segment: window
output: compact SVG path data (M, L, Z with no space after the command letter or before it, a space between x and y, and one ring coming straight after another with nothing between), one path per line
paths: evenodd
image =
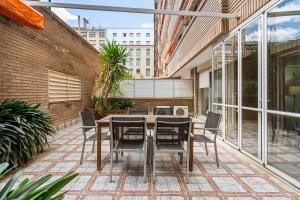
M146 49L146 56L150 56L150 49Z
M105 44L105 40L99 40L99 45L101 45Z
M146 66L150 66L150 58L146 58Z
M134 37L134 33L130 33L129 36L130 37Z
M104 39L105 35L105 32L104 31L100 31L99 33L99 37L103 37Z
M126 41L122 41L122 45L126 45L128 43Z
M136 70L136 74L140 74L140 69L138 67Z
M113 33L113 37L117 37L117 33Z
M149 45L150 45L150 41L146 41L146 44Z
M136 56L140 57L141 55L141 49L136 49Z
M218 103L218 104L222 103L222 47L220 44L213 52L213 85L213 103ZM213 111L217 111L219 110L215 110ZM218 108L217 106L216 108Z
M136 33L136 37L140 37L141 35L141 33Z
M122 33L122 37L127 37L127 33Z
M96 33L94 32L89 32L89 37L95 37L96 35Z
M141 66L141 60L142 59L138 58L136 60L136 66Z
M150 37L150 33L146 33L146 37Z
M141 41L137 41L136 44L139 45L141 44Z
M146 69L146 77L150 77L150 73L151 73L150 69Z
M93 45L94 44L96 44L96 40L89 40L89 43Z
M134 49L129 49L129 56L133 56Z
M129 70L130 75L131 74L133 73L133 69L131 67Z
M130 41L130 45L133 45L134 43L134 41Z
M81 80L79 77L73 76L67 74L49 70L48 73L48 83L49 87L48 90L49 102L57 102L74 101L81 100Z
M133 58L130 58L129 61L129 66L133 66Z

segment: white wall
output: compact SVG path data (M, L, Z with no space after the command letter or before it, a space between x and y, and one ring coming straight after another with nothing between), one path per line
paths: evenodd
M132 41L133 41L135 46L137 43L135 42L140 41L141 41L141 45L147 45L147 42L145 41L150 41L150 45L154 45L154 31L152 28L148 29L146 28L142 29L129 29L131 28L123 29L113 28L111 29L106 29L106 36L108 41L113 42L111 41L116 41L118 45L119 44L122 45L124 40L125 42L126 40L126 45L129 45L131 40ZM117 33L117 37L113 37L113 33ZM150 37L146 37L146 33L150 33ZM123 37L123 33L126 33L126 37ZM133 33L133 37L130 37L130 33ZM137 33L140 33L140 37L137 37Z

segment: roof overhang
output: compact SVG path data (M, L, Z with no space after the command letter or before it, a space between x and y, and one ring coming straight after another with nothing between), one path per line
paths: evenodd
M205 12L184 11L176 10L167 10L153 9L139 8L121 7L109 6L93 5L81 4L59 3L49 2L29 1L24 1L27 5L31 6L46 7L56 7L61 8L80 9L88 10L105 11L124 12L135 13L154 14L173 15L184 16L201 17L222 18L231 19L235 19L239 18L239 14L237 13L227 13Z

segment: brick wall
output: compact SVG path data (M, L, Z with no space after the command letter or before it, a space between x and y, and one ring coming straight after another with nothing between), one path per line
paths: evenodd
M45 9L38 10L44 15L46 28L41 31L20 26L8 19L0 15L0 101L9 98L23 99L31 103L36 104L40 103L43 110L51 113L56 124L60 128L75 122L78 117L78 111L82 110L90 103L91 91L95 78L99 72L98 70L97 51L54 14ZM73 102L50 104L48 101L48 70L53 70L81 77L82 85L82 100Z

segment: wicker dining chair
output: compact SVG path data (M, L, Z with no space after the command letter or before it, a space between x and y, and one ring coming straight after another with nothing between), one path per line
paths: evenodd
M94 110L86 110L88 111L79 112L80 122L81 123L80 128L82 129L83 133L83 143L81 155L80 160L80 164L82 164L85 147L87 141L93 141L92 152L93 154L94 152L94 148L97 137L96 132L97 134L96 127L97 129L95 122L93 111ZM108 132L104 133L103 133L101 137L102 140L109 140L110 136L109 138ZM95 133L88 137L87 134L87 132L91 130L94 129Z
M194 137L194 142L198 142L206 144L205 145L206 155L208 155L207 143L212 143L214 144L215 154L216 159L217 167L219 167L219 162L217 148L217 137L221 120L222 119L222 115L218 113L216 113L209 111L207 115L207 118L203 128L201 127L193 128L203 130L203 134L195 134ZM212 137L208 137L205 133L208 131L212 133Z
M189 154L191 130L192 122L192 118L164 118L160 117L156 119L153 140L153 180L155 183L156 160L156 154L161 153L178 153L182 154L185 153L187 157L186 169L187 181L189 176ZM173 130L169 132L165 130Z
M111 135L110 142L110 182L112 182L113 155L113 153L126 152L137 152L144 153L144 178L146 183L146 172L147 150L147 137L146 130L147 130L145 117L131 117L112 117L110 120L110 131ZM131 132L130 129L134 128L143 131L135 131Z

